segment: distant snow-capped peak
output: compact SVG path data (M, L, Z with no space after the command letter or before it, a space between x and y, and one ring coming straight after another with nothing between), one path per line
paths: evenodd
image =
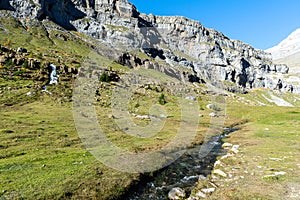
M299 28L293 32L285 39L276 46L273 47L266 50L264 51L271 53L274 60L280 59L294 54L298 52L300 52L300 28Z

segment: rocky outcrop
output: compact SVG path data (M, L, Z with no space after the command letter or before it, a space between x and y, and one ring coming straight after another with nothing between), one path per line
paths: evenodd
M278 65L277 68L278 70L287 73L285 74L289 73L289 76L283 79L285 87L287 87L289 91L294 91L292 92L300 94L300 77L299 79L300 69L299 71L300 63L299 59L300 51L300 30L299 28L293 32L285 39L276 46L266 50L267 52L271 53L275 63L286 63L289 68L290 69L286 69L284 66Z
M130 68L139 69L137 68L153 69L169 76L179 80L183 82L200 82L201 80L194 74L187 71L180 70L174 67L161 65L156 62L151 61L148 59L142 59L134 55L127 53L125 53L121 55L117 61L120 64L126 66ZM149 54L152 55L154 54Z
M13 79L22 76L23 80L29 79L34 81L38 83L38 85L46 84L50 83L51 84L56 84L60 80L64 80L64 83L72 84L72 81L78 73L78 71L76 68L68 67L64 65L56 66L47 62L42 63L38 59L34 58L30 58L29 53L26 52L26 49L20 48L17 50L10 48L5 47L0 45L0 76L1 78L5 77L9 79ZM61 77L58 77L57 74L61 74Z
M194 76L212 83L219 87L222 87L231 91L244 91L248 89L264 87L272 89L279 89L278 83L282 84L281 90L291 91L292 86L282 78L282 74L288 73L288 68L284 65L276 65L272 64L272 58L270 53L255 49L249 45L237 40L232 40L215 30L206 28L196 21L191 20L184 17L168 17L140 14L134 5L125 0L51 0L47 1L43 0L12 0L0 4L0 7L5 9L9 4L14 10L9 13L15 17L20 18L23 23L27 23L25 19L39 20L48 19L69 30L76 30L96 39L101 43L107 46L120 49L124 52L128 52L134 50L141 50L151 57L161 60L160 66L165 65L164 70L171 66L173 68L184 67L192 72ZM145 62L141 65L145 67L153 65ZM0 16L6 16L6 12L0 12Z

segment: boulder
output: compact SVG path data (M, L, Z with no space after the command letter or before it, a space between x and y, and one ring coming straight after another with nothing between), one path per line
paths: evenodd
M172 200L179 200L184 198L185 196L186 195L184 190L178 187L177 187L173 188L173 189L169 191L168 196L169 199Z
M235 154L237 154L239 152L238 147L239 149L239 145L233 145L231 149L229 151Z
M17 50L18 53L27 53L27 49L22 47L18 47Z
M233 144L225 142L226 143L222 144L222 148L225 149L230 149L233 145Z
M3 54L1 57L0 55L0 64L4 64L7 60L7 56L6 58Z
M217 114L213 112L212 112L208 115L211 117L217 117Z
M193 96L188 96L184 99L192 101L196 101L197 98Z
M195 195L196 197L201 198L206 198L206 194L200 191L198 191Z
M204 188L200 190L202 191L202 192L206 194L209 194L215 192L216 188Z
M205 107L208 109L213 109L214 105L213 107L213 104L209 104Z
M287 65L283 64L279 65L276 65L276 71L283 74L287 74L289 71L289 67L288 69Z
M213 170L212 174L220 176L226 178L227 176L227 174L221 170L220 169L216 169L214 170Z

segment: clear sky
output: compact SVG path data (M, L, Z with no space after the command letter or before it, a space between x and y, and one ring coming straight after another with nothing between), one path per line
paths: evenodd
M292 32L298 28L300 28L300 0L128 0L137 7L140 12L148 14L151 13L155 15L178 15L187 17L198 21L206 27L213 28L221 32L232 39L237 39L249 44L256 48L265 49L276 45L285 38Z

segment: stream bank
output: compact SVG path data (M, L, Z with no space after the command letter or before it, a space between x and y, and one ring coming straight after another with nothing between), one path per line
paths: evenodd
M196 183L200 180L205 180L211 174L214 167L217 157L225 155L227 151L222 148L223 143L222 139L238 129L232 128L224 128L223 133L219 135L211 137L208 142L202 145L208 145L212 147L211 151L205 157L199 156L201 152L201 145L197 145L193 148L187 150L186 153L173 163L170 165L156 172L151 175L143 175L139 183L131 187L125 195L119 199L126 200L161 200L168 199L168 193L174 188L180 188L184 190L187 197L189 196Z

